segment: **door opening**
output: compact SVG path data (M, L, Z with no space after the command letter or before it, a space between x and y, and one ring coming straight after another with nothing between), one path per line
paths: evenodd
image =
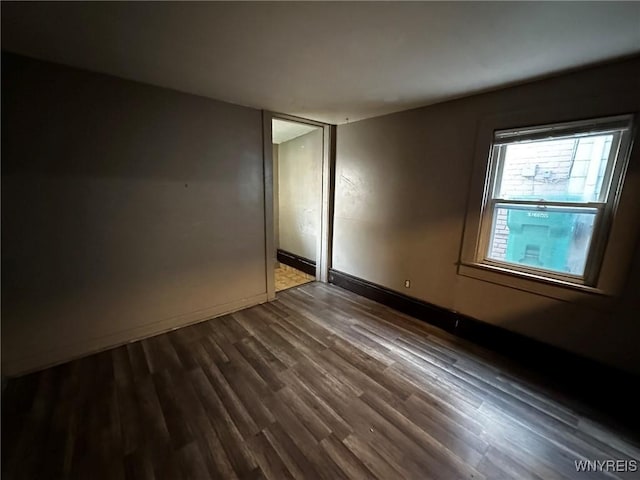
M271 222L266 222L267 236L272 235L271 242L267 239L267 283L269 298L273 299L277 292L318 280L326 281L328 251L324 251L329 242L325 237L328 231L326 224L328 217L326 210L328 203L328 142L329 126L285 115L267 114L265 120L270 134L265 136L265 168L265 186L271 185L271 200L265 187L265 200L272 205ZM267 146L267 137L272 141Z

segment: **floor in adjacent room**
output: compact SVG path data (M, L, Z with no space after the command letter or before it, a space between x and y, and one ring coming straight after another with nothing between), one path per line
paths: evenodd
M280 293L276 301L114 349L10 381L3 395L2 442L2 474L5 479L98 479L317 478L330 480L351 478L410 479L520 479L605 478L604 474L577 474L574 461L588 459L640 459L639 446L600 423L593 414L576 413L575 402L563 400L504 359L442 331L339 288L315 282ZM617 474L621 478L634 478L635 473Z
M275 290L278 292L297 286L314 281L315 277L285 264L280 263L279 267L275 269Z

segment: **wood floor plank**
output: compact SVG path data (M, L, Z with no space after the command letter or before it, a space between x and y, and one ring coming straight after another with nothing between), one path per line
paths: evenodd
M304 356L296 350L284 339L276 332L272 329L267 327L256 332L256 337L267 349L270 353L282 363L288 367L294 366L299 360L303 360Z
M375 476L381 480L386 479L405 478L401 471L388 462L375 450L367 442L361 441L357 435L353 434L343 440L343 443L353 454L357 458L371 471L374 472Z
M437 474L441 475L447 472L445 476L461 478L478 478L482 475L476 475L475 465L481 460L484 451L478 452L477 456L468 456L467 444L463 442L445 442L445 438L434 435L434 430L425 430L418 425L408 416L403 415L400 409L376 396L365 393L360 397L362 401L401 433L405 437L411 440L410 448L422 449L424 457L429 458L428 465L438 465Z
M325 362L323 364L328 371L338 378L345 379L352 385L357 386L359 392L372 392L390 402L397 397L389 390L365 373L355 367L346 360L330 350L324 350L321 354Z
M308 430L318 442L332 434L331 430L318 415L311 406L289 388L285 387L278 391L277 400L288 406L299 420Z
M247 347L247 351L251 351L251 354L255 357L256 361L260 361L262 364L266 364L271 371L279 372L284 370L288 367L277 358L255 337L251 337L244 339L240 342L243 346Z
M363 373L367 375L382 386L394 394L403 398L407 398L413 391L411 385L398 377L385 376L384 371L389 364L380 361L359 348L355 345L347 342L339 338L335 338L332 343L330 349Z
M302 469L307 471L307 476L310 471L314 471L314 477L329 480L336 480L345 478L342 472L333 461L320 455L321 450L318 443L313 436L311 432L286 404L274 399L269 402L277 422L267 428L288 446L295 445L295 450L300 452L299 456L304 457L310 468ZM297 466L304 465L299 459L296 462Z
M266 477L271 480L280 480L295 479L292 475L281 458L271 445L263 432L261 432L253 438L250 443L252 449L255 453L257 461L262 471Z
M550 389L539 376L473 344L338 287L314 282L279 293L273 302L196 324L9 381L2 398L2 477L10 479L238 479L445 479L581 479L575 468L575 460L640 460L639 438L617 428L600 412L591 410L566 392ZM584 478L632 479L636 472L592 472Z
M324 424L339 440L343 440L347 436L352 433L352 430L347 422L332 408L330 404L326 401L308 384L303 381L297 374L292 371L286 371L280 375L284 380L288 387L307 404Z
M142 449L140 450L126 454L124 458L125 474L125 478L128 480L155 480L154 466L147 452Z
M366 479L375 478L373 472L367 468L365 464L360 461L341 441L331 434L320 442L323 449L326 453L336 464L342 471L345 476L350 479Z
M184 413L179 406L175 395L176 389L171 376L166 370L157 373L152 376L154 384L163 415L164 420L168 431L171 444L174 449L180 449L186 445L190 444L195 440L189 424L184 417Z
M201 452L196 442L192 442L183 446L178 450L177 457L180 465L180 469L182 473L181 478L188 480L198 480L210 477L210 473L204 460Z
M487 478L496 479L503 479L520 478L524 480L544 480L536 473L528 469L501 451L491 446L478 466L478 470L482 472Z
M50 472L53 477L63 478L69 476L77 427L73 410L74 406L74 399L81 387L78 365L67 364L58 368L66 370L63 374L57 399L55 400L54 409L43 459L43 468ZM115 428L119 428L119 423L116 423Z
M202 369L206 376L208 381L212 385L224 406L228 415L232 418L235 425L245 439L258 433L259 428L254 419L227 380L215 364L208 367ZM265 420L266 424L271 421Z
M205 409L188 376L176 379L176 399L184 418L189 424L197 442L204 461L210 473L211 478L235 479L237 476L220 440L218 434L213 426Z
M268 409L264 406L262 402L256 402L256 398L264 399L271 397L273 393L267 384L243 358L241 362L237 359L224 366L220 370L229 385L244 408L251 417L258 428L263 428L274 422L274 419Z
M182 477L183 475L179 459L174 451L166 451L161 455L154 455L153 461L154 467L154 475L157 480L171 480Z
M120 416L121 439L123 443L122 447L125 455L131 454L140 448L143 443L143 434L141 422L139 422L140 414L138 410L138 404L133 385L124 385L126 386L116 387L116 399Z
M134 387L137 409L139 416L140 426L143 433L143 443L151 445L153 452L163 452L167 450L171 441L169 433L153 381L151 375L137 381ZM158 453L154 460L158 457L163 455L163 453Z
M235 472L240 476L252 471L257 465L252 451L248 449L240 432L214 389L201 369L196 369L189 373L195 389L201 400L211 423L220 439L220 442L230 461Z
M150 374L150 372L145 353L143 349L142 342L135 342L126 345L126 347L129 357L133 374L136 379L144 377Z
M302 480L310 478L314 478L318 476L314 465L310 460L289 435L285 429L277 422L267 427L263 432L266 438L293 477Z
M180 333L186 330L192 332L196 332L196 329L192 326L181 329L177 329L167 334L172 347L176 354L180 363L185 370L189 370L198 366L198 363L192 352L193 347L195 343L201 340L201 336L195 333L186 335Z

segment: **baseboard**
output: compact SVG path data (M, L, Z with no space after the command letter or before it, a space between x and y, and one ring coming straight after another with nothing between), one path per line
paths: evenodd
M456 318L450 311L389 289L356 277L331 269L329 270L329 282L365 297L421 320L424 320L433 325L450 332L454 330Z
M152 323L116 332L100 337L48 350L37 354L15 359L2 359L2 375L9 377L20 376L54 366L120 346L164 333L183 327L211 319L266 302L267 298L266 293L214 306L205 309L177 316L171 317Z
M345 273L330 269L329 282L406 314L429 323L450 333L497 352L539 374L556 387L577 396L581 400L614 416L636 414L639 400L634 388L640 380L636 375L516 333L400 293Z
M289 252L279 249L277 251L277 259L279 262L287 265L311 275L316 276L316 262L314 261Z

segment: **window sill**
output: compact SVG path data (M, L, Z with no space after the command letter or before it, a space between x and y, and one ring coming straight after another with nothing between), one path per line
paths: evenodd
M496 284L534 294L569 302L581 301L599 306L604 306L612 300L611 293L598 288L582 285L522 272L516 272L508 269L490 265L475 263L461 262L458 267L458 274L463 276Z

